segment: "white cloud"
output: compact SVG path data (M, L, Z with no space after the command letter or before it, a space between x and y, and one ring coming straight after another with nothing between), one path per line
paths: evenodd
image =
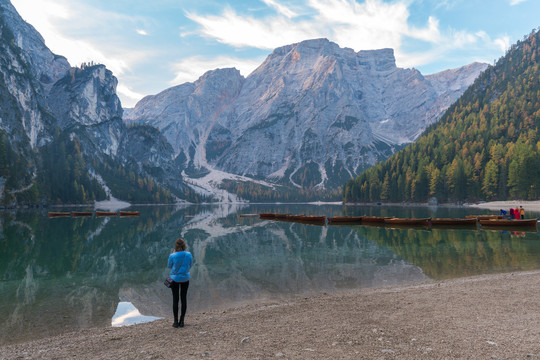
M496 48L500 49L503 54L510 46L510 40L509 36L506 35L501 37L494 40L492 40L490 36L484 31L478 31L475 35L478 39L482 41L486 47Z
M460 0L439 0L436 5L435 7L436 9L441 8L445 8L443 9L449 10L455 7L456 5Z
M202 75L209 70L220 68L237 68L243 76L247 76L261 64L263 59L241 59L224 56L213 58L206 58L199 56L185 58L185 59L173 65L173 70L175 74L175 78L170 83L170 85L176 85L197 80Z
M25 20L33 25L46 41L47 47L55 53L66 57L73 66L77 66L84 62L92 61L104 64L117 76L124 74L130 67L129 60L135 59L132 52L119 50L117 55L103 52L104 46L99 48L87 39L71 37L61 30L61 24L65 21L75 18L80 19L103 19L104 23L111 19L104 19L103 12L96 10L101 15L99 16L90 9L84 9L88 16L84 17L76 16L77 12L82 10L74 8L75 3L61 0L11 0L19 13Z
M507 36L503 36L503 37L495 39L494 42L501 50L501 51L505 52L510 46L510 38Z
M317 23L325 24L327 34L323 35L341 46L349 47L357 50L389 47L396 48L400 46L403 34L409 31L407 25L408 11L406 5L398 2L392 3L384 3L378 0L368 0L364 3L360 4L355 1L341 0L310 0L308 5L319 14L313 19Z
M148 35L148 32L142 29L137 29L136 31L139 35L143 35L144 36Z
M67 19L71 14L69 8L60 3L48 0L37 1L27 0L11 0L12 4L16 7L17 11L25 21L31 24L35 27L44 28L50 28L51 26L49 19L53 17Z
M483 40L485 40L489 39L489 35L484 31L479 31L474 34L479 38Z
M281 14L287 17L288 18L292 18L298 16L296 13L287 7L281 4L280 4L273 0L262 0L265 4L271 7L273 7Z
M122 105L124 107L134 107L137 102L145 96L146 95L133 91L132 89L125 85L119 83L117 87L117 92L119 97L121 97Z
M473 34L463 31L454 31L446 37L442 43L438 46L444 49L461 49L473 44L478 41L478 37Z
M187 12L187 17L200 25L199 34L235 47L252 47L262 49L271 49L288 44L312 38L326 37L342 46L352 48L356 50L389 47L396 49L400 47L405 36L431 43L441 42L443 37L440 32L438 19L430 16L425 27L413 27L408 24L409 11L405 0L388 3L378 0L366 0L363 4L352 0L309 0L304 12L314 16L304 17L300 20L293 19L285 10L279 11L280 15L266 18L257 18L241 15L228 7L219 15L200 15ZM263 0L270 8L279 5L273 0Z
M413 28L409 29L408 35L414 38L425 41L431 43L437 43L441 42L442 36L439 29L439 21L434 16L430 16L428 20L428 24L426 28L418 28L420 29Z
M216 39L219 42L237 47L252 47L262 49L271 49L295 42L301 41L309 38L320 37L320 33L316 29L311 23L303 22L292 23L289 19L282 17L276 17L265 19L259 19L251 18L239 15L233 10L229 8L223 12L221 16L200 16L193 13L187 13L186 16L190 19L198 23L202 28L200 32L203 36Z
M72 66L77 66L84 62L102 63L120 80L117 90L124 106L131 106L143 96L131 90L128 86L123 84L124 77L129 74L135 65L142 62L148 55L148 51L135 48L124 38L129 31L122 33L121 29L133 29L142 19L134 19L126 15L103 11L88 5L78 0L12 0L13 4L23 19L32 24L45 40L47 46L52 52L66 57ZM147 31L139 29L135 30L141 35L145 35Z
M493 40L485 31L479 31L473 34L462 31L454 31L436 46L428 50L417 53L403 53L400 49L396 50L396 62L399 67L417 67L439 61L447 60L449 56L455 57L459 57L460 52L456 50L462 50L470 48L475 43L474 49L479 49L476 54L471 54L472 58L465 59L470 62L476 61L490 63L492 59L491 57L502 52L503 54L510 46L510 39L507 35Z
M528 0L511 0L510 3L511 6L514 6L527 1Z
M483 31L472 33L450 29L441 32L439 21L435 16L429 16L425 25L412 25L409 18L409 9L413 0L398 0L390 2L378 0L308 0L301 11L295 8L299 14L294 18L288 16L286 11L278 11L278 15L263 18L241 15L231 8L226 8L220 15L204 15L188 13L188 17L199 25L198 34L237 48L249 47L268 50L285 45L313 38L325 37L341 46L359 50L386 48L394 48L397 62L400 66L419 66L443 60L457 50L464 51L481 41L483 46L490 50L502 48L505 44L505 38L493 40ZM409 47L407 52L404 48L405 39L409 45L413 40L420 52L416 53ZM279 5L275 0L263 0L267 6L275 8ZM456 4L446 0L443 5L450 8Z

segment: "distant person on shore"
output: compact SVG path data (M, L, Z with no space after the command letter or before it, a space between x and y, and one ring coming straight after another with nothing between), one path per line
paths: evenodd
M525 211L523 207L521 205L519 209L520 218L523 219L525 218Z
M510 213L510 217L511 219L515 219L514 209L512 208L510 208L509 213Z
M187 293L189 285L190 275L189 271L193 263L193 258L191 253L186 251L186 242L180 238L175 241L175 248L173 253L169 255L167 267L171 269L169 277L170 276L173 281L171 287L173 298L173 311L174 319L173 328L184 327L184 319L187 308ZM181 312L180 319L178 319L178 307L179 299L181 302Z
M506 218L507 214L507 211L503 209L500 209L500 211L499 215L505 216Z
M514 209L515 219L520 219L520 212L518 208L516 208Z

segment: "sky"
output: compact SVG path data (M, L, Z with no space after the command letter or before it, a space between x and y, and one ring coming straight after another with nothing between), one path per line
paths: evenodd
M462 66L477 61L491 63L504 55L509 46L540 27L540 0L267 0L10 0L23 19L34 26L42 35L48 47L56 54L65 56L73 67L89 61L105 64L119 80L117 91L124 107L132 107L144 96L158 93L172 86L195 81L207 71L219 68L236 67L246 78L275 48L309 39L326 38L344 48L351 48L355 51L386 48L394 48L397 67L418 69L424 75Z

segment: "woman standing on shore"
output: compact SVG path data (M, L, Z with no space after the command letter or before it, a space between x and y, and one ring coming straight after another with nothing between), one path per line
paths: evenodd
M180 238L175 241L175 251L169 255L167 267L171 269L169 277L170 276L173 281L171 287L173 298L173 311L174 319L173 328L184 327L184 319L187 307L187 293L189 285L190 275L189 271L193 263L193 258L190 252L186 252L186 242ZM181 302L181 314L179 322L178 320L178 307L179 299Z

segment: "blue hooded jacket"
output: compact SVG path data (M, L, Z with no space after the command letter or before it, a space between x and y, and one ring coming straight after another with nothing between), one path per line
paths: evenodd
M190 280L190 275L189 271L193 263L193 258L191 253L186 251L181 251L179 252L175 252L169 255L167 268L171 268L169 276L176 282L185 282Z

